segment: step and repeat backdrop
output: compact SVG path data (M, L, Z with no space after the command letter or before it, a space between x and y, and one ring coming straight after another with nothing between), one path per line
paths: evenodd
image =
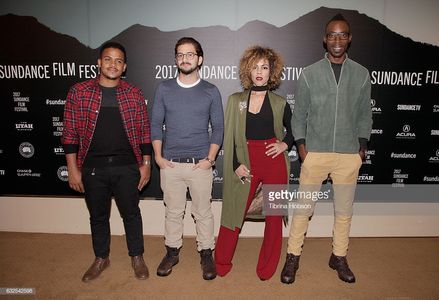
M146 96L148 107L152 105L156 86L162 81L176 77L177 69L174 63L174 44L180 37L191 36L200 41L205 52L204 63L200 71L201 77L219 87L225 108L229 94L241 90L239 79L239 59L245 48L257 44L271 47L280 52L285 61L282 84L276 92L285 97L293 111L297 80L304 67L322 58L325 52L322 39L326 22L339 11L350 21L353 38L349 52L350 57L369 69L372 82L371 108L373 113L373 129L366 158L357 181L361 184L392 184L397 187L412 184L437 184L439 180L439 47L413 41L390 30L374 19L355 11L320 8L282 27L278 27L259 21L252 21L235 32L223 26L215 26L163 32L156 28L134 25L113 38L127 48L128 66L125 79L141 88ZM99 72L97 65L98 49L91 49L70 36L55 32L34 18L8 14L0 17L4 37L0 52L1 115L0 166L0 195L23 195L80 196L68 187L65 157L60 141L63 127L63 109L68 90L74 83L96 77ZM161 199L158 167L153 166L151 183L142 191L142 196ZM223 179L221 150L214 173L214 199L220 199ZM290 183L297 183L301 166L294 146L289 153L291 168Z

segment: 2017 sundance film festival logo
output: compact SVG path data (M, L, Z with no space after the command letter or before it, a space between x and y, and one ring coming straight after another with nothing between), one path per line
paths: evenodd
M365 159L363 163L363 164L368 165L372 165L373 163L372 164L372 159L375 155L375 150L370 149L366 151L365 155Z
M66 182L68 181L68 170L66 166L63 166L59 167L57 171L57 175L58 177L61 181Z
M411 132L411 128L409 124L404 124L402 128L402 132L398 132L396 135L396 138L399 139L414 139L416 138L416 134L413 132Z
M34 155L35 151L34 146L31 144L27 142L24 142L19 145L19 152L23 157L28 158L32 157Z

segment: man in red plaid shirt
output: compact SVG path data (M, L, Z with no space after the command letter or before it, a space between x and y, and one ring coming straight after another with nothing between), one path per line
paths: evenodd
M149 182L151 170L151 151L150 130L146 103L141 90L122 80L121 77L127 66L126 50L120 43L108 42L101 47L98 62L100 73L97 79L90 80L76 84L69 91L65 106L62 142L66 155L69 185L74 190L85 194L85 199L90 215L90 222L95 260L81 279L85 282L96 279L109 264L110 240L110 229L109 220L112 195L114 197L123 220L129 253L136 278L145 280L149 275L143 256L144 251L142 221L139 205L139 191Z

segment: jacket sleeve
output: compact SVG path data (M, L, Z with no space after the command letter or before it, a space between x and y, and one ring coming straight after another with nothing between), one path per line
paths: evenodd
M297 93L294 109L291 121L292 125L292 132L295 140L304 139L306 138L307 124L307 117L309 109L310 103L310 89L303 70L299 78L298 83Z
M64 148L65 154L77 153L79 148L79 138L77 130L77 102L77 92L74 86L69 91L66 100L64 109L63 124L63 130L61 138L61 142Z
M139 90L138 94L139 100L138 98L139 108L136 121L137 123L137 128L139 128L139 135L140 133L139 142L140 146L142 155L150 155L152 151L150 135L150 126L148 114L146 101L142 92Z
M372 122L371 99L371 83L369 74L367 71L366 77L363 83L362 87L360 91L360 95L358 111L358 124L357 128L358 138L363 138L369 140L371 132L372 126Z

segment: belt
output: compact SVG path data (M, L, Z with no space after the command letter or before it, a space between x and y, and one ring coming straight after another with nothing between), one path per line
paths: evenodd
M205 159L203 158L172 158L168 160L172 162L185 163L190 163L197 164L199 161Z

